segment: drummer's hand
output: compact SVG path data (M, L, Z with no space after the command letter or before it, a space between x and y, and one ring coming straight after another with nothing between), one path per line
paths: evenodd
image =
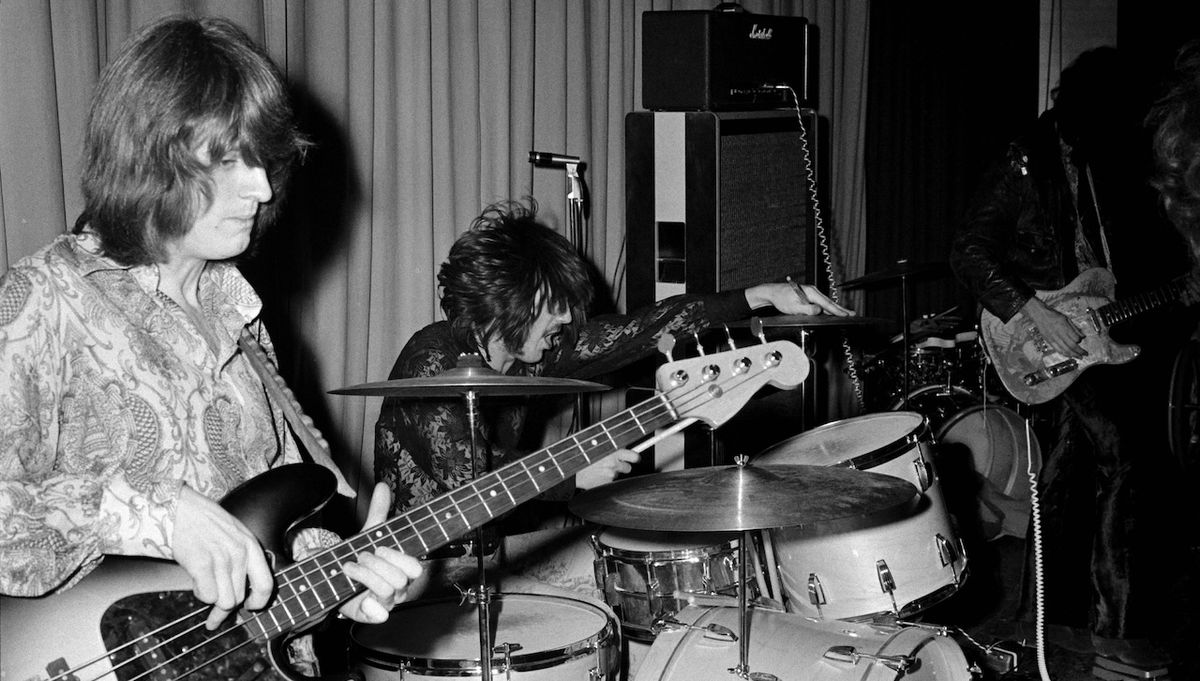
M342 605L339 611L342 615L354 621L371 624L382 623L388 619L390 609L396 604L404 600L409 582L421 574L422 568L417 559L398 550L386 547L380 547L371 553L361 553L357 555L357 562L345 563L342 568L347 576L366 587L366 591ZM386 520L391 501L390 491L386 484L380 483L375 486L364 529L380 524Z
M1036 297L1031 297L1022 308L1022 312L1035 324L1038 332L1050 345L1052 349L1065 356L1077 359L1084 357L1088 352L1079 344L1084 339L1084 335L1068 317L1055 310Z
M592 464L578 473L576 477L576 487L580 489L590 489L611 482L621 475L628 473L632 470L632 465L641 459L638 453L628 449L620 449L612 454Z
M745 289L745 296L752 310L771 305L782 314L795 315L816 315L824 313L839 316L852 316L854 312L834 302L813 286L805 284L795 284L786 282L762 284Z

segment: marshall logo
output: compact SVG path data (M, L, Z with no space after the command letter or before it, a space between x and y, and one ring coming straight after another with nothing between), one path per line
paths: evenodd
M751 29L749 36L750 39L769 40L772 38L772 33L773 29L768 27L759 28L757 24L754 24Z

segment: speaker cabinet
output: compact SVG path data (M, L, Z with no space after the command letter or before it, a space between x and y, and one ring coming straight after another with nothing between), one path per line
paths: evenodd
M822 271L814 244L812 186L821 194L823 172L820 120L811 109L796 111L685 112L632 112L626 116L626 308L638 309L675 294L720 292L791 277L802 283L815 283ZM794 395L780 398L788 403L782 410L795 418L749 427L739 440L737 453L752 454L773 443L805 421L817 406L809 396ZM689 446L687 466L720 463L721 456L712 446L693 454ZM773 407L750 404L743 411Z
M627 302L630 310L679 293L710 293L793 277L809 283L819 269L815 266L809 181L810 165L818 188L821 167L816 115L809 109L798 115L793 111L749 112L633 112L626 116Z

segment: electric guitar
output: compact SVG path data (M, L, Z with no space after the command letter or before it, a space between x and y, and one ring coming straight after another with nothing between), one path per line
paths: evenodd
M1024 313L1018 313L1006 323L985 309L981 314L980 327L981 339L1002 383L1015 399L1028 404L1041 404L1061 394L1089 367L1102 364L1119 364L1131 361L1141 353L1139 346L1117 343L1110 338L1108 329L1115 324L1178 300L1187 287L1187 274L1151 292L1114 302L1115 278L1106 268L1092 268L1082 272L1066 286L1057 290L1036 292L1036 296L1053 309L1068 317L1085 336L1080 345L1088 352L1080 359L1070 358L1053 350Z
M785 390L797 387L809 373L809 360L802 350L789 341L775 341L663 364L656 373L659 390L653 397L543 449L539 450L304 560L275 569L276 591L266 609L242 612L237 620L210 632L203 625L209 607L192 598L190 577L172 561L109 557L75 587L44 598L0 598L0 681L91 681L102 678L123 681L173 679L252 679L263 677L303 680L286 662L286 643L363 589L340 572L339 565L379 546L396 547L411 555L423 555L454 540L565 479L603 457L680 420L694 418L715 427L734 415L758 390L768 384ZM284 560L283 540L287 531L315 513L335 493L334 475L322 466L292 463L256 476L229 494L221 504L250 527L276 561Z

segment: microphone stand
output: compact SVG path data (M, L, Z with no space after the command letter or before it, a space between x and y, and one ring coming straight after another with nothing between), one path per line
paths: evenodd
M581 176L581 170L587 166L579 157L545 152L529 151L529 161L536 167L560 167L565 170L569 186L567 195L568 209L568 238L584 260L590 260L590 230L588 226L584 185ZM575 398L575 411L577 418L577 431L592 426L590 396L584 393L578 393Z

